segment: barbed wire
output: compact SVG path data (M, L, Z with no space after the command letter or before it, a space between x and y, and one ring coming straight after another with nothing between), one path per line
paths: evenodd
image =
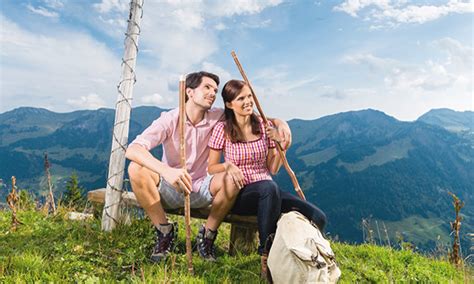
M117 86L117 90L119 95L115 107L116 111L120 104L125 103L130 110L132 106L131 104L132 98L127 98L126 94L122 91L122 85L126 82L136 83L136 72L130 63L135 60L139 50L137 41L133 38L138 37L141 33L141 29L139 23L136 22L133 17L132 11L140 12L140 20L143 16L143 8L144 0L132 0L130 4L130 11L128 21L128 27L132 26L135 28L128 28L125 37L124 44L126 47L127 42L131 42L135 48L135 57L127 58L122 58L121 66L127 68L131 75L130 77L121 78L121 79ZM121 170L110 175L107 180L107 190L110 189L117 192L121 192L119 201L109 204L105 204L103 209L106 216L112 220L116 224L120 223L117 219L109 213L109 208L122 204L124 191L110 181L119 176L123 177L125 170L123 167ZM121 133L115 133L121 124L129 124L130 117L127 119L114 122L113 131L113 139L117 144L119 146L111 150L111 157L115 151L126 151L128 144L127 139L123 139L123 132L124 128L120 127ZM136 32L127 32L130 30L136 30ZM126 140L122 142L120 139ZM128 133L125 137L128 138Z

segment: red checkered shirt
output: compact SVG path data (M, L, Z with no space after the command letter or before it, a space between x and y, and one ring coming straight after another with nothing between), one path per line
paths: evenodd
M253 141L232 143L230 139L225 134L225 122L218 122L214 128L210 139L208 145L210 148L223 151L225 161L231 162L241 169L244 176L244 183L245 185L263 180L272 180L271 176L266 164L267 156L269 148L275 148L275 142L267 137L265 131L263 122L260 123L262 133L260 138Z

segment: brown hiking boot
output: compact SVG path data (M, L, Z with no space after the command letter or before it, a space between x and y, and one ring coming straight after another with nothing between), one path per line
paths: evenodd
M270 254L270 249L273 243L273 242L275 235L274 233L268 236L265 242L265 243L261 257L261 279L265 280L268 283L273 283L271 273L267 263L269 252Z
M261 279L262 279L269 283L273 283L272 280L270 272L268 268L267 262L268 256L267 254L262 254L261 259Z

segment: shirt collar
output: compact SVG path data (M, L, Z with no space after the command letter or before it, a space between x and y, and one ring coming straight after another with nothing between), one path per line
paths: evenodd
M208 124L209 122L209 111L205 111L203 119L200 122L193 126L196 127L203 126ZM186 119L187 124L191 125L192 127L193 125L190 121L189 119Z

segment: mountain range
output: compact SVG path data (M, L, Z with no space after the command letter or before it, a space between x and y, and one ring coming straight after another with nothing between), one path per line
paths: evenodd
M449 243L450 223L454 218L452 199L448 192L452 192L465 202L465 206L461 211L463 217L462 236L464 247L470 246L466 234L474 232L474 128L472 111L459 112L447 109L432 110L411 122L400 121L379 111L369 109L335 114L312 120L289 120L293 135L293 143L287 154L289 162L296 174L308 200L314 203L326 212L329 221L328 234L334 238L351 242L362 242L368 236L372 236L378 244L401 239L415 243L420 249L431 250L439 243ZM17 186L43 196L46 191L43 155L47 151L56 192L63 191L68 177L75 170L83 187L89 190L104 187L106 178L111 145L114 109L85 110L66 113L58 113L39 108L23 107L0 114L0 176L1 180L0 199L5 200L12 175L17 176ZM133 109L130 124L129 141L146 128L164 109L153 107L138 107ZM275 178L283 190L293 191L293 186L283 168ZM153 153L159 157L162 149L156 149Z

